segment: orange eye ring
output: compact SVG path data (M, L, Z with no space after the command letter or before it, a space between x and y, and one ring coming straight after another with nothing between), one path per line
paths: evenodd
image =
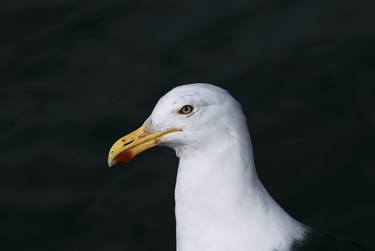
M178 113L183 115L187 115L193 112L194 108L192 105L184 105L178 112Z

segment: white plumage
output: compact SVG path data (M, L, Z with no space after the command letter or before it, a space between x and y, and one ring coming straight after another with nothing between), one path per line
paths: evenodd
M153 130L157 131L173 127L181 128L183 132L167 135L160 140L164 144L173 148L180 159L175 191L177 232L177 251L244 251L255 250L260 251L287 250L294 239L302 238L304 227L288 215L269 195L259 180L255 171L251 143L244 115L238 102L229 95L224 89L208 84L192 84L177 87L160 99L151 115L147 121ZM175 112L177 108L190 103L194 108L194 112L188 116L181 116Z

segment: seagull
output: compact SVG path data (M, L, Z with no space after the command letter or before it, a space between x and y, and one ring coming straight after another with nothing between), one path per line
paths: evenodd
M116 141L110 149L108 157L108 165L112 166L118 163L126 163L141 152L158 145L163 145L174 149L179 160L175 191L176 243L176 251L317 251L366 250L355 242L330 234L320 232L292 218L269 194L258 177L254 163L252 145L247 126L247 122L240 105L226 90L211 84L198 83L178 86L167 93L158 101L151 114L145 121L141 127Z

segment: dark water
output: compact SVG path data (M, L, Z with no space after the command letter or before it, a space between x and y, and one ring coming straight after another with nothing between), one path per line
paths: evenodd
M32 1L0 2L0 153L0 250L175 250L175 232L173 192L177 161L172 151L164 148L153 149L136 158L128 165L110 169L106 167L107 152L114 140L140 125L150 112L160 96L178 83L205 82L216 83L230 91L243 105L252 135L258 172L269 191L284 208L299 220L319 229L340 234L374 248L375 178L375 87L375 14L373 1L293 0L221 1L71 1Z

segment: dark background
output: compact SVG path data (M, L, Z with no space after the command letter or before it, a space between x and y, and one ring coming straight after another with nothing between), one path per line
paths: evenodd
M258 173L268 190L287 211L299 220L321 230L340 234L374 248L375 202L375 159L374 155L375 129L375 62L375 11L373 1L304 0L192 1L133 1L117 0L65 1L20 0L0 2L0 153L0 250L175 250L174 189L177 161L172 150L164 148L151 149L127 164L107 169L107 153L114 140L139 126L147 117L160 96L178 84L196 82L211 82L228 89L243 106L252 135Z

